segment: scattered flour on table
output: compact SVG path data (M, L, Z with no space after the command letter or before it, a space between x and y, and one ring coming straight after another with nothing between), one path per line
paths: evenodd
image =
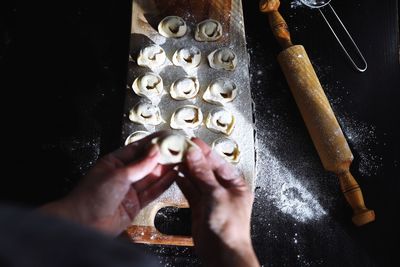
M95 163L99 156L100 152L100 137L82 138L84 137L72 137L72 138L61 140L55 143L43 144L41 148L45 151L60 151L66 155L71 158L72 162L71 166L73 166L72 173L75 175L81 176L85 174L91 166Z
M271 142L272 141L262 137L257 139L257 185L261 187L266 191L265 196L275 206L282 212L289 215L298 221L303 222L318 219L326 214L326 212L317 199L303 184L301 180L304 180L304 176L302 179L298 178L273 155L268 148L267 142ZM313 177L309 177L311 181Z
M309 159L308 154L301 151L291 151L289 148L292 143L305 141L296 132L292 132L291 124L287 123L288 111L285 107L288 103L287 98L291 98L290 93L283 84L272 84L275 68L273 63L265 64L271 60L260 54L263 49L256 42L249 51L251 57L256 59L250 63L250 71L253 85L252 92L256 108L256 155L256 187L261 189L256 191L256 198L260 200L255 204L265 206L259 210L271 210L271 205L278 210L299 222L305 223L311 221L318 220L328 213L320 203L318 190L311 191L313 181L320 179L320 173L315 172L311 162L316 159ZM286 153L298 155L297 162L293 163ZM282 87L282 92L277 94L278 87ZM293 164L298 167L292 169ZM286 138L289 142L283 142Z
M58 169L59 171L57 178L63 180L65 183L64 192L68 193L96 162L100 154L100 136L89 136L85 137L79 136L74 136L72 137L62 137L58 140L48 143L42 144L40 148L44 154L50 157L54 157L55 160L60 160Z
M358 162L358 170L362 175L367 176L373 176L377 175L379 170L383 165L383 160L382 156L374 152L376 147L380 144L376 135L376 128L375 126L358 121L355 120L349 116L338 116L338 120L345 134L350 145L355 158L354 163Z
M76 170L79 174L84 175L88 170L97 160L100 154L100 139L101 138L97 137L92 139L86 139L80 140L76 139L65 143L66 147L68 147L67 152L68 150L73 158L77 158L76 167L77 165L77 170ZM81 158L83 154L86 157L82 160Z

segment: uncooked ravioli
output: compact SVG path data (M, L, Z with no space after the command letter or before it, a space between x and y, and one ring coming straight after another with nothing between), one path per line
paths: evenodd
M135 131L128 136L125 141L125 145L127 145L134 142L138 141L150 134L150 132L144 131Z
M229 102L233 101L236 97L238 93L238 90L234 82L227 78L217 78L210 83L207 89L203 95L203 99L208 102L215 104L219 104L222 105Z
M230 135L232 132L234 128L235 124L235 118L233 114L228 110L222 107L218 107L211 110L208 115L206 121L206 125L208 129L214 132L221 133L228 135Z
M170 38L177 38L181 37L185 35L187 31L187 27L186 23L181 17L175 16L167 16L159 23L158 28L159 33L164 36Z
M219 48L209 54L208 59L210 67L218 70L221 69L232 71L236 68L237 62L237 57L233 50L229 48Z
M138 95L144 97L145 97L151 100L155 98L159 98L162 94L163 90L163 81L161 77L157 74L150 72L149 72L136 78L132 86L133 91Z
M159 107L147 102L139 102L130 110L129 115L129 119L133 122L140 124L147 125L157 125L161 123L163 121Z
M238 163L240 158L240 150L238 145L234 140L230 138L223 137L214 141L212 145L213 150L215 151L222 157L229 162L234 163Z
M149 45L151 46L144 47L140 52L137 59L137 65L147 67L151 69L156 68L161 66L165 63L166 59L166 55L164 49L157 45Z
M172 61L174 65L179 66L183 68L187 68L190 69L198 67L201 61L201 53L200 49L194 46L190 46L188 47L184 47L177 50L176 51L173 56Z
M177 79L175 82L174 81L170 88L170 94L173 99L178 100L182 100L194 98L197 94L199 90L199 82L197 78L195 77L185 77Z
M176 129L184 130L189 129L195 129L199 127L203 121L203 115L200 108L196 106L192 105L186 105L176 109L174 113L172 115L170 123L171 128Z
M222 36L222 27L221 23L215 20L211 19L208 19L201 22L196 25L195 35L195 39L198 41L215 41L221 38Z
M187 150L192 146L197 147L197 145L192 142L184 136L179 134L170 134L165 136L156 138L152 140L152 143L158 145L160 153L159 162L161 164L167 165L168 164L176 164L182 162Z

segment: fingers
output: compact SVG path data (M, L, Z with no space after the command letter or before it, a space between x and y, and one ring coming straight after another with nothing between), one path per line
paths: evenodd
M142 139L139 140L121 148L109 154L109 156L116 158L124 164L128 164L138 159L148 147L150 143L153 138L162 136L168 133L165 131L160 131L147 136Z
M247 185L243 175L239 169L226 161L219 155L212 151L207 158L209 162L213 162L213 167L214 173L221 185L226 188L240 191L247 190Z
M125 210L129 216L132 221L142 207L148 204L148 199L152 194L157 193L156 190L163 192L171 185L170 180L171 178L173 183L175 177L169 173L173 167L167 166L158 165L152 172L143 179L131 185L131 187L125 197L122 203ZM145 191L153 191L146 195ZM157 182L163 180L163 181L159 183ZM159 196L156 194L155 198Z
M241 191L243 190L247 190L247 185L241 172L236 167L229 163L220 156L213 151L205 142L198 138L193 138L192 141L200 147L203 152L213 171L218 181L223 187Z
M197 187L201 191L205 193L210 193L219 186L219 184L215 177L213 172L209 163L204 156L201 150L195 147L190 147L186 154L185 162L186 164L187 170L185 170L185 176L193 182Z
M138 193L138 198L142 209L144 207L154 200L170 187L171 185L175 180L178 174L175 170L170 170L169 172L162 177L157 181L152 184L147 188L141 192Z
M153 145L151 148L143 158L136 162L130 164L126 166L125 171L127 172L128 178L131 183L134 183L142 179L148 175L155 169L158 164L159 151L157 146Z
M190 140L192 141L201 149L204 155L208 155L211 151L212 150L207 143L206 143L202 140L198 138L194 137Z
M220 169L221 172L222 170L223 169L230 170L234 171L235 167L229 163L220 156L213 151L212 150L205 142L198 138L192 138L192 140L195 144L199 146L214 171L215 170Z
M176 179L176 182L178 186L181 190L185 197L189 203L189 204L192 208L196 203L199 203L199 192L195 185L186 177L181 177L183 176L178 175Z
M123 202L122 200L122 205L129 217L129 220L132 221L136 216L140 210L141 209L139 200L136 191L131 187L130 189L125 196Z
M172 165L157 165L149 175L148 175L143 179L138 181L132 185L134 189L138 192L140 192L144 190L148 187L153 183L158 180L168 172L174 168L174 166Z

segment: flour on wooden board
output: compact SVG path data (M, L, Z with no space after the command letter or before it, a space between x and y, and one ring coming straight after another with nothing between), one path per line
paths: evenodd
M155 126L137 125L125 120L122 133L123 139L131 133L138 130L145 130L151 132L162 130L171 130L169 123L172 113L180 106L189 104L199 107L205 116L217 106L204 101L200 99L210 82L216 78L226 78L233 82L240 90L235 100L224 105L235 116L236 124L230 137L237 142L241 151L241 158L236 166L243 172L250 187L254 189L255 170L254 147L253 115L248 64L238 64L234 71L217 70L210 68L206 57L216 49L226 47L233 50L238 60L243 63L248 62L248 56L244 38L229 38L229 35L236 36L241 34L243 22L241 15L234 13L235 23L228 26L236 25L234 29L229 28L221 21L225 31L223 38L229 41L217 42L198 42L193 39L193 30L197 21L193 20L192 16L189 12L181 15L188 25L188 34L178 39L161 37L155 29L148 29L141 33L146 36L148 42L157 44L165 50L168 59L164 65L157 68L153 68L152 72L160 75L163 79L165 91L159 104L162 116L166 123ZM197 97L187 100L177 101L171 98L168 91L173 82L184 76L196 77L201 85ZM203 55L199 66L192 69L177 67L169 60L178 48L196 46ZM130 54L131 66L128 70L128 79L127 94L125 106L129 108L140 99L134 95L130 86L135 78L139 75L143 68L138 68L135 62L139 51L142 47L131 47ZM191 136L197 136L210 145L223 135L212 132L203 125L196 129L185 129L182 133ZM165 193L161 195L157 201L163 201L177 203L184 201L183 196L175 183ZM142 31L141 26L135 22L133 27L135 34ZM135 35L131 38L140 38ZM136 43L132 40L131 45ZM145 23L145 27L150 26Z

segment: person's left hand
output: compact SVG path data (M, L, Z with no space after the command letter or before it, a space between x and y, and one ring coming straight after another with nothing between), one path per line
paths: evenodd
M174 166L163 166L158 163L159 152L156 145L149 146L151 138L164 134L159 132L122 148L101 158L89 171L80 184L68 195L63 199L47 204L41 208L42 211L52 214L89 226L94 227L100 230L115 235L117 235L128 227L140 210L164 192L173 183L177 173L171 168Z

